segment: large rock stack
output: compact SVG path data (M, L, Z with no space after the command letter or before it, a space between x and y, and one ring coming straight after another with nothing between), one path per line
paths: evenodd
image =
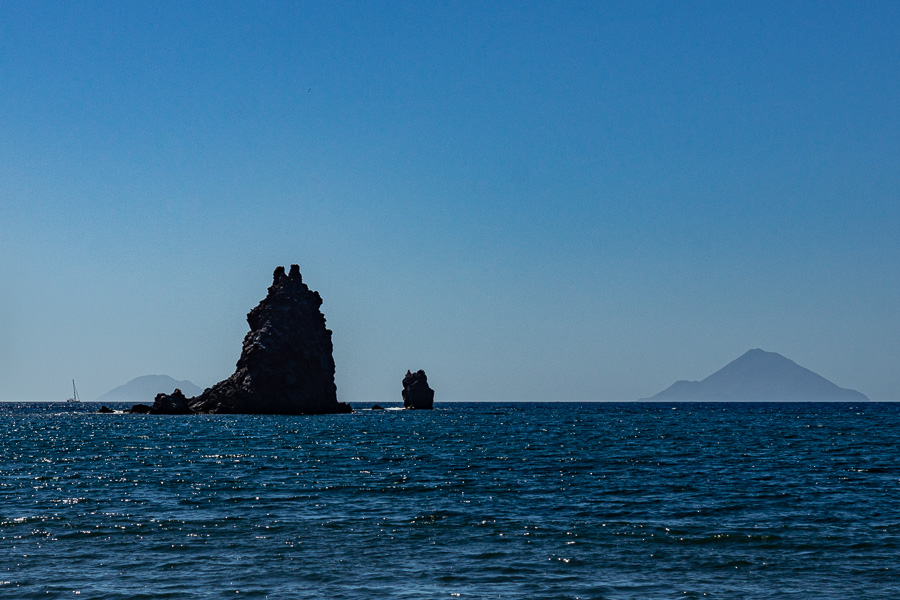
M322 300L318 292L310 290L302 280L298 265L291 265L289 274L280 265L274 272L273 282L266 297L246 316L251 329L243 341L242 352L233 375L209 388L198 396L187 400L188 412L195 413L274 414L316 414L353 412L348 404L337 402L331 331L326 328L324 315L320 311ZM174 408L184 406L181 399L162 394L156 398L150 412L173 414Z
M428 386L427 377L424 371L420 370L414 373L408 370L406 375L403 379L403 385L402 396L404 403L404 407L408 409L433 409L434 391Z

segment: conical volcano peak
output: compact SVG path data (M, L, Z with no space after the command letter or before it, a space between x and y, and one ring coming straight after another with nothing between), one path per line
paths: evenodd
M727 401L750 402L794 401L846 401L850 402L869 401L866 396L854 390L842 388L810 370L779 354L757 348L750 350L701 381L680 381L654 396L644 400L663 401L699 401L718 402Z
M776 363L781 362L786 363L797 364L793 361L778 353L764 350L759 348L755 348L746 352L732 362L738 362L771 363Z

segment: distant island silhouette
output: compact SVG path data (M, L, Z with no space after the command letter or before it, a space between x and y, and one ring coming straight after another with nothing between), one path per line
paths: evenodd
M869 401L867 396L855 390L842 388L812 371L777 353L754 348L701 381L678 381L668 388L651 397L640 399L646 401L760 402L775 401L794 402L833 402L844 401L848 402Z
M193 396L199 394L203 391L200 387L187 380L178 381L167 375L145 375L133 379L128 382L109 391L99 397L96 401L105 402L151 402L160 391L172 392L176 389L180 389L185 393Z

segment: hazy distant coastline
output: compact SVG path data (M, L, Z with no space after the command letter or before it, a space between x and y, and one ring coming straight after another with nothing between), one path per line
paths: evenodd
M152 402L158 393L172 393L176 388L181 389L184 394L192 396L202 393L203 389L187 379L179 381L167 375L145 375L133 379L109 391L97 398L97 402Z

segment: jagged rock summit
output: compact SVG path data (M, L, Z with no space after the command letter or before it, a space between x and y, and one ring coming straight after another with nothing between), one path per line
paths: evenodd
M235 373L193 398L186 399L181 394L159 394L149 412L160 414L175 414L185 407L189 413L268 414L319 414L352 412L350 404L337 402L331 331L326 328L324 315L320 311L322 300L318 292L310 290L302 280L298 265L292 265L288 274L282 266L276 268L267 295L247 316L250 330L245 337Z
M404 407L408 409L433 409L434 391L429 387L424 370L419 370L413 374L409 369L403 379L403 385L402 396L404 403Z
M766 402L791 401L823 402L830 401L858 402L870 400L863 394L854 390L842 388L821 376L776 353L754 348L702 381L677 381L673 385L652 397L643 399L647 401Z

